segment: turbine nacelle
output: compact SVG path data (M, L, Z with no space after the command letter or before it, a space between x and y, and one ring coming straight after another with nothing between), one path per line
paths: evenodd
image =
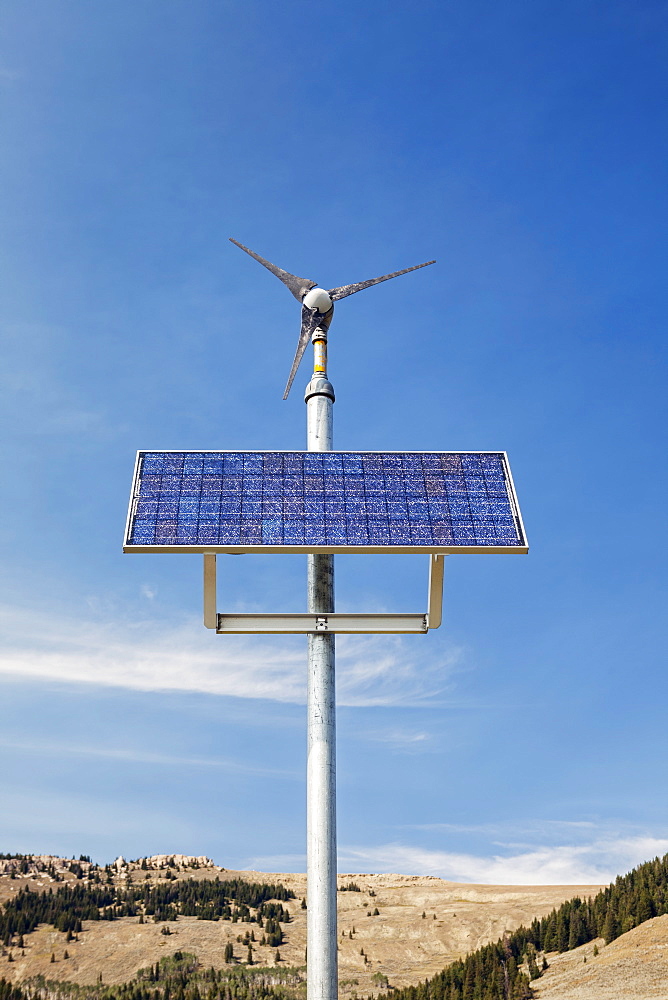
M379 283L434 263L433 260L376 278L327 290L318 286L315 281L298 277L278 267L230 237L230 241L243 250L269 270L285 284L294 296L302 305L301 328L297 348L283 398L286 399L307 345L315 330L319 328L326 332L332 320L334 302Z

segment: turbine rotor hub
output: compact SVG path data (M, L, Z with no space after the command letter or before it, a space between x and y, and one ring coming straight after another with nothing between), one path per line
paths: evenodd
M314 287L306 294L303 300L303 304L310 309L314 309L323 314L328 312L333 303L328 291L319 287Z

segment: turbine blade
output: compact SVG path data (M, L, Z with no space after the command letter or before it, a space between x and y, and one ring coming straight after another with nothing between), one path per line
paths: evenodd
M435 263L434 260L417 265L373 279L362 282L341 286L329 290L329 294L333 301L344 298L381 282L385 281L429 265Z
M232 238L229 238L232 243L244 251L265 267L285 284L297 300L301 303L304 296L311 288L316 287L316 282L309 279L301 278L286 271L273 264L256 253Z
M287 399L299 366L312 334L318 325L321 315L317 310L302 306L302 317L300 334L297 347L289 377L285 389L283 399Z

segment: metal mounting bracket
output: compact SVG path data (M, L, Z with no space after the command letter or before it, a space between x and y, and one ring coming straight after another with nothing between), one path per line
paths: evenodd
M217 612L216 553L204 553L204 626L221 634L304 634L322 632L345 634L421 634L440 626L442 618L442 602L444 567L444 556L440 554L430 554L428 609L426 613L399 614L383 613L332 613L324 614L308 613L286 614L226 614Z

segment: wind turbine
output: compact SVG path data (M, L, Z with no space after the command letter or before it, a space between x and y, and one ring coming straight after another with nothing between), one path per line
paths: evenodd
M369 280L337 287L327 290L317 285L315 281L294 275L275 265L232 238L231 242L247 253L265 267L285 284L294 296L302 305L301 327L298 343L283 399L287 398L298 368L307 345L317 328L326 334L333 318L334 302L379 283L429 265L435 263L433 260Z

